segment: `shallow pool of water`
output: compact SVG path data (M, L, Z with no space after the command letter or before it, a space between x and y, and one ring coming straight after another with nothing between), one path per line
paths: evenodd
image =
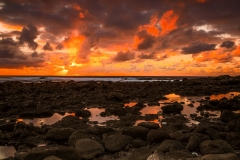
M98 125L105 125L105 122L109 120L119 120L119 117L115 116L111 115L113 116L108 116L104 117L100 116L101 111L102 112L105 112L105 109L101 108L91 108L87 109L91 112L91 117L89 117L89 121L97 121L98 123Z
M0 146L0 159L9 158L7 157L14 156L14 154L16 151L14 147L12 146Z
M30 124L31 123L35 126L39 126L39 127L44 124L49 125L53 124L61 120L63 117L68 116L75 116L75 113L69 113L67 112L63 115L61 115L57 113L54 113L53 116L45 118L41 118L27 119L18 119L18 121L22 121L26 123L26 124ZM100 113L105 111L105 109L101 108L85 108L85 110L89 110L91 112L91 116L89 117L89 121L97 121L98 123L98 125L104 125L102 124L109 120L115 120L120 118L116 116L102 117L101 118ZM78 117L81 119L82 119L82 117Z
M148 104L144 104L147 106L141 110L139 111L143 114L141 115L152 114L157 114L157 113L162 111L161 107L169 103L178 102L184 102L183 106L183 110L181 113L185 115L186 115L187 119L188 117L190 121L188 124L188 125L194 123L194 124L198 124L198 122L190 118L190 114L195 113L197 112L196 108L200 105L200 102L198 102L202 99L206 99L204 98L208 96L182 96L174 94L169 94L164 96L168 98L167 100L159 100L160 106L148 106ZM210 98L211 100L215 99L219 100L224 97L228 98L228 99L240 94L240 92L230 92L225 94L211 95ZM210 118L219 118L221 113L220 111L207 111L211 114L215 115L217 116L210 116ZM235 113L240 113L240 111L235 111ZM136 122L136 124L139 122L143 122L141 121L143 120ZM160 124L160 122L156 120L156 122ZM193 104L192 105L190 108L189 104ZM200 115L200 113L196 113L199 115ZM127 104L131 104L131 101L130 103ZM134 103L136 103L135 101Z

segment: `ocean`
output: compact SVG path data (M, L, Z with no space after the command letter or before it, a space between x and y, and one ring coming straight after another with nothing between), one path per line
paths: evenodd
M203 76L199 77L201 76L139 76L135 77L127 76L128 77L122 76L117 77L105 76L95 76L89 77L81 76L83 77L67 76L0 76L0 82L13 81L18 81L26 83L37 82L51 81L54 82L64 82L73 81L77 82L86 81L102 81L121 82L143 82L147 81L151 82L156 81L172 81L177 80L181 81L184 78L190 79L199 78L204 78Z

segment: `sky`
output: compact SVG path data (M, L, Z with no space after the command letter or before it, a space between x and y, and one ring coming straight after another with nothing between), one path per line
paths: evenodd
M82 76L215 76L228 74L233 76L240 75L240 4L239 0L0 0L0 75L9 75Z

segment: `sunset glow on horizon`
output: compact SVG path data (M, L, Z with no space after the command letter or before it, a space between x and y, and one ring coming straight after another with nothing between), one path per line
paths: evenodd
M214 76L228 74L233 76L240 75L240 21L239 0L179 0L175 1L159 0L145 1L147 0L93 0L89 1L81 0L2 0L0 3L0 75L45 76Z

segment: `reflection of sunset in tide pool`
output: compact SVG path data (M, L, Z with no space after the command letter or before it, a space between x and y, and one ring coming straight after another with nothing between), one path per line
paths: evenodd
M183 96L177 95L173 93L174 94L169 94L164 96L168 98L167 100L159 100L160 106L148 106L146 103L146 107L139 111L143 114L141 115L152 114L156 114L160 111L162 111L161 107L168 104L168 103L179 102L184 102L183 107L181 114L185 115L189 118L190 118L190 114L195 113L197 112L196 107L200 106L200 102L198 102L202 99L205 99L206 96ZM240 92L228 92L230 93L216 95L212 95L211 94L210 99L215 99L219 100L224 97L228 98L232 98L232 97L240 94ZM211 114L217 115L212 118L219 118L221 113L220 111L207 111ZM188 104L192 104L193 106L194 107L189 107ZM240 111L235 111L235 113L240 113ZM143 121L138 121L141 122ZM192 120L191 121L192 123Z
M60 120L64 117L67 116L72 116L76 114L74 113L66 113L63 115L57 114L59 113L54 113L53 116L46 118L42 118L26 119L19 119L16 121L22 121L26 123L27 124L33 123L34 126L40 126L44 124L50 125L55 123Z
M109 120L119 120L119 117L113 115L109 117L101 117L100 114L101 112L105 112L105 109L103 108L88 108L90 109L86 109L89 110L91 113L91 118L90 116L89 121L97 121L99 123L103 123Z
M161 107L159 106L148 106L139 111L141 112L143 116L147 114L157 114L157 111L158 113L161 109Z
M4 159L14 155L14 154L16 151L14 147L12 146L0 146L0 159Z
M136 102L128 102L130 103L126 103L125 102L124 107L128 107L126 106L131 107L132 107L136 105L138 103Z
M230 92L226 94L224 94L212 95L211 94L210 99L215 99L219 100L224 97L228 98L228 99L238 95L240 94L239 92Z

